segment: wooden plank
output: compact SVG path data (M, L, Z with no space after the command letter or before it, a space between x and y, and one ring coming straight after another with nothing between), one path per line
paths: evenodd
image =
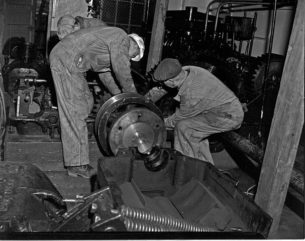
M154 19L151 38L149 47L149 51L146 69L147 73L148 72L156 65L157 65L160 60L162 56L162 50L164 34L164 27L165 29L164 23L165 25L166 12L168 8L168 4L169 0L156 0Z
M299 0L296 9L296 13L287 53L279 92L276 104L272 123L261 172L257 191L255 199L256 203L261 207L274 219L270 230L269 236L276 232L279 226L280 219L286 197L292 170L294 163L304 121L304 21L303 15L305 11L305 1Z
M5 161L25 161L33 163L37 162L45 162L43 161L52 162L63 161L62 150L62 145L60 142L46 143L14 143L8 142L5 153ZM99 150L96 143L89 143L89 157L93 159L99 159L102 155Z

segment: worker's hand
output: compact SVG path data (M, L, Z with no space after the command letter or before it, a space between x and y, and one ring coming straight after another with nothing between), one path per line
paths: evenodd
M174 128L174 124L170 117L168 117L164 119L165 125L166 128L169 129L173 129Z
M97 86L92 87L94 88L94 93L97 95L101 92L101 88L100 87L96 85Z

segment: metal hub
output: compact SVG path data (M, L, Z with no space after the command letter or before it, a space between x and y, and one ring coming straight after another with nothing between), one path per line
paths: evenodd
M116 155L121 147L122 148L137 147L140 153L148 153L152 150L154 146L162 146L166 139L166 130L161 112L152 102L139 94L131 93L124 93L112 97L102 105L98 112L95 124L95 131L97 135L97 141L102 152L106 155Z

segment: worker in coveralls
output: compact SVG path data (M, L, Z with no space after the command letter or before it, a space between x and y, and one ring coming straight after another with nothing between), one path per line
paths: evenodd
M85 18L80 16L76 16L75 19L76 23L75 21L75 24L80 26L77 26L81 29L92 27L101 26L107 26L107 24L101 20L96 18Z
M64 162L69 176L80 176L88 179L92 174L92 168L89 164L88 130L85 119L87 118L93 106L93 98L83 73L90 69L99 73L103 72L106 78L101 79L103 83L113 95L123 92L137 92L131 75L130 60L138 61L143 57L144 49L144 41L136 34L127 35L125 31L119 28L104 26L91 27L78 30L75 26L75 20L73 17L58 20L58 35L61 40L52 50L50 56L50 62L57 98L61 129L61 135L63 146ZM111 69L120 86L120 88L116 83L112 77Z
M153 79L171 88L178 88L178 93L175 99L180 102L180 106L173 115L165 118L165 125L169 128L174 128L175 137L174 144L174 149L187 156L195 158L214 164L209 148L209 143L207 137L212 134L224 132L239 128L243 120L244 114L242 106L238 99L231 90L224 85L220 80L207 70L196 66L182 66L177 59L166 58L160 62L153 74ZM160 88L160 93L164 95L164 90ZM148 91L147 97L149 97L152 93ZM156 92L156 89L155 89L151 92ZM159 96L156 93L154 96Z

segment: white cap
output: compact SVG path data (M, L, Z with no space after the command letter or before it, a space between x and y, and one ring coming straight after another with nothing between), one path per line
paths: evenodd
M138 55L133 58L131 58L131 60L136 61L140 61L144 54L145 47L143 39L138 35L134 33L127 35L132 38L137 44L139 46L140 52Z

